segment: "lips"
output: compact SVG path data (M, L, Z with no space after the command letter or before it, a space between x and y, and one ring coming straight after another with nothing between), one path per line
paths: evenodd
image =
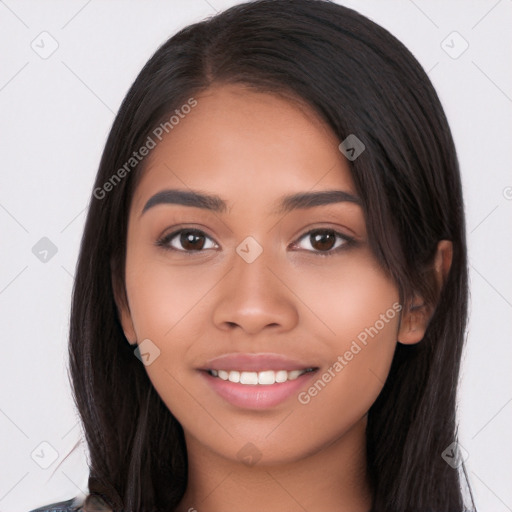
M282 370L286 371L316 369L317 365L291 358L280 354L266 353L230 353L208 360L199 370L215 370L247 372L258 372L268 370L278 371Z
M260 353L233 353L220 356L208 361L198 370L204 381L213 391L225 401L238 408L251 409L266 409L274 407L293 397L313 378L319 368L317 365L278 354Z

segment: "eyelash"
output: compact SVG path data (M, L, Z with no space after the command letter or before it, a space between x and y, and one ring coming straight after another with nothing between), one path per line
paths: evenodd
M356 241L355 239L330 228L315 228L301 235L298 239L298 242L314 233L325 231L332 233L339 239L341 238L344 242L339 246L333 249L326 251L311 250L303 249L307 252L310 252L316 255L323 257L334 255L346 249L351 246L355 245ZM183 232L188 232L200 235L203 235L213 241L205 232L194 228L182 228L162 237L156 241L155 245L167 251L171 251L180 252L191 256L209 249L195 250L191 250L177 249L169 245L170 241ZM292 245L296 245L295 241ZM215 242L216 245L219 245Z

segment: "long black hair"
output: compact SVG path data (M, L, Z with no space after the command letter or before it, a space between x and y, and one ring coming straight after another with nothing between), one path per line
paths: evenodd
M387 31L355 11L325 0L261 0L241 4L183 29L162 45L145 65L128 92L115 119L102 156L91 199L81 245L72 300L69 353L70 373L76 405L82 420L89 451L90 468L88 504L100 497L112 511L174 511L187 487L187 456L182 427L156 393L144 368L124 336L118 316L117 304L126 302L124 279L128 215L132 196L146 160L128 169L125 164L164 120L212 84L242 84L255 90L303 100L317 112L341 141L353 133L367 146L363 154L349 165L364 210L370 245L383 269L396 281L403 305L411 304L415 291L435 308L423 341L414 345L397 345L391 369L384 388L369 411L367 429L367 463L373 495L372 512L452 512L466 510L461 486L465 471L463 463L454 468L442 458L443 451L457 440L456 393L467 318L468 280L463 200L456 150L441 103L426 73L406 47ZM453 262L443 289L436 288L431 267L438 240L453 241Z

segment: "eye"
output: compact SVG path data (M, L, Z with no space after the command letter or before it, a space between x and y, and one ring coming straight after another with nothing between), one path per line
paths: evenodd
M292 248L300 248L324 256L330 255L335 253L354 243L354 239L332 229L322 228L311 230L302 236L298 242L292 244ZM201 230L189 228L190 229L181 229L164 236L155 243L167 250L172 250L187 253L200 252L204 250L218 248L217 244Z
M217 244L202 231L195 229L181 229L165 236L156 242L157 245L166 249L184 252L198 252L207 249L218 248Z
M323 228L311 230L300 238L298 243L294 243L292 247L297 247L323 255L330 255L343 249L354 242L352 238L342 234L332 229ZM302 244L299 242L303 240Z

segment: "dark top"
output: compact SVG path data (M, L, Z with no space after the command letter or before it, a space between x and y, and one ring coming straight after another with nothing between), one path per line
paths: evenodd
M36 509L29 511L32 512L82 512L81 504L77 500L76 498L72 498L68 500L46 505Z

